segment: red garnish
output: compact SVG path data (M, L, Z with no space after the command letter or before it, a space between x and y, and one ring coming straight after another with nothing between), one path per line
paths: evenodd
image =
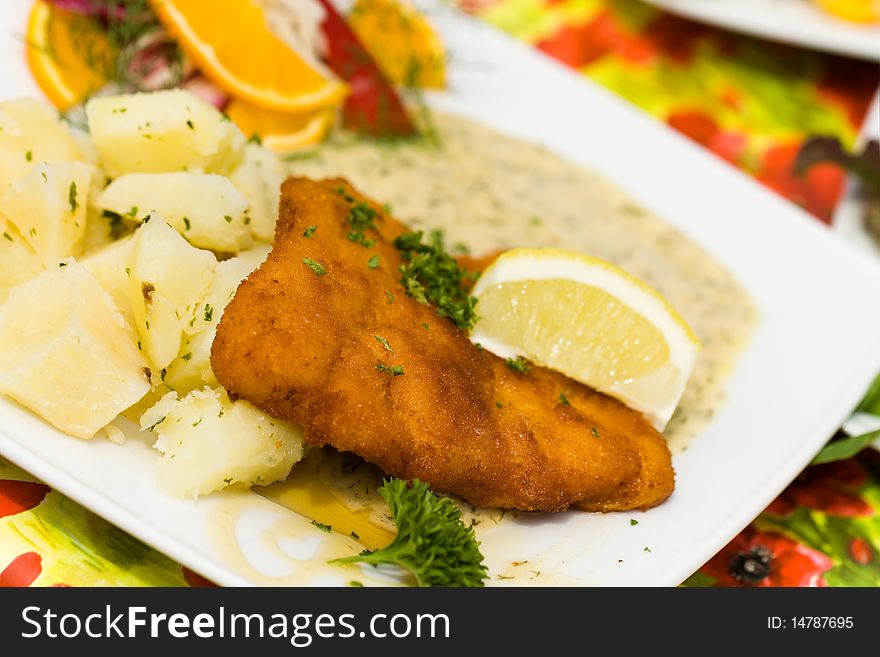
M325 9L326 17L322 25L328 42L326 63L333 72L348 83L350 92L343 107L343 125L351 130L374 137L393 136L412 136L418 132L410 119L398 94L390 84L349 26L328 0L318 0Z

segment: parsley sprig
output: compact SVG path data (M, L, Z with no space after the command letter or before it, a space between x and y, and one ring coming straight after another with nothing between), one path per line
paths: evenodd
M426 484L413 479L411 487L402 479L385 480L379 492L387 504L398 529L395 539L387 547L373 551L366 550L358 555L334 560L330 563L348 563L393 564L406 569L414 576L419 586L480 587L487 576L487 570L472 527L466 527L461 520L460 510L450 498L437 498Z
M437 233L433 234L429 244L422 243L423 232L419 231L402 234L394 240L394 245L402 254L406 262L400 268L402 275L401 282L408 295L423 304L436 306L438 315L448 318L460 328L467 330L471 329L478 318L475 311L476 298L469 295L463 290L463 283L473 275L460 266L443 248L442 237Z

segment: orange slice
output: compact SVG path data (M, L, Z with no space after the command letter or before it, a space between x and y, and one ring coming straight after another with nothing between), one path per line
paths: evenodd
M37 0L32 9L27 27L26 44L26 58L32 74L40 88L55 106L63 111L78 103L105 85L107 81L101 71L110 70L114 56L113 49L98 25L90 18L55 8L44 0Z
M299 53L273 33L267 24L263 8L254 0L150 0L150 4L165 27L179 42L182 49L193 59L204 74L231 95L242 98L258 107L284 112L302 113L340 103L346 92L345 85L324 71L305 54Z
M286 152L315 144L321 141L333 125L336 113L333 109L324 109L307 113L293 114L276 112L259 108L237 98L233 98L225 108L225 112L239 127L247 135L258 135L265 147L277 152Z
M444 45L435 30L421 14L403 0L357 0L348 18L349 24L382 71L393 83L410 87L443 88L446 82L445 65L446 58Z

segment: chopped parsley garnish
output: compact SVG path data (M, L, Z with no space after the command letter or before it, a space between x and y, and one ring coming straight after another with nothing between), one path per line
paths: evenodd
M334 191L348 203L352 203L356 200L344 189L346 188L339 186Z
M393 376L400 376L404 375L404 367L399 365L391 366L386 365L382 363L376 364L376 369L381 372L385 373L389 373Z
M375 229L375 225L373 222L377 215L376 210L368 204L361 201L356 201L352 207L348 216L348 222L353 229L358 230Z
M325 267L320 263L308 257L303 257L303 263L307 265L318 277L325 275L327 273Z
M71 213L75 212L79 206L77 199L77 188L76 183L72 181L69 187L68 199Z
M461 329L470 330L478 318L475 311L476 298L468 295L463 288L463 283L472 276L444 251L441 234L433 234L430 245L422 243L423 232L404 233L394 240L394 245L402 254L406 262L400 269L402 276L401 281L408 295L424 305L435 305L438 315L448 318Z
M639 521L635 519L630 519L630 524L631 526L635 526L639 524Z
M248 137L247 143L252 144L261 145L262 143L261 137L256 133L252 133L249 138Z
M374 338L388 351L393 353L394 349L390 345L387 339L377 335L374 335Z
M592 427L591 428L591 432L594 437L600 437L600 433L598 429L594 426Z
M4 238L11 242L14 241L12 237L8 232L4 232L3 235Z
M571 405L569 400L564 393L560 393L559 397L559 401L562 405L569 406Z
M395 298L393 294L390 291L386 290L385 295L388 301L388 305L393 304Z
M377 215L377 213L371 206L363 202L359 201L354 203L348 215L348 222L352 229L348 234L348 239L354 242L358 243L366 248L370 248L375 244L375 240L366 238L364 231L370 229L375 230L376 226L373 222Z
M190 220L186 217L183 217L184 227L185 225L185 231L189 231L191 228L191 224Z
M335 191L346 202L352 205L347 218L349 224L352 229L348 234L348 239L361 245L367 248L371 248L377 241L369 239L365 236L365 231L369 229L375 230L376 227L373 221L378 215L377 211L368 204L362 201L358 201L352 196L342 187L338 187Z
M313 236L317 229L317 225L309 225L305 231L304 230L303 236L310 239Z
M473 528L464 525L458 506L450 498L439 498L431 492L427 484L414 479L411 486L399 478L385 481L378 491L387 504L398 530L396 537L387 547L373 551L365 550L361 554L335 560L330 563L346 563L393 564L408 570L414 577L419 586L466 587L480 587L488 576Z
M311 520L311 524L321 530L327 533L330 533L332 529L332 525L321 523L315 520Z
M500 402L496 401L495 403L495 407L500 409L503 408L503 404Z
M357 231L350 231L348 234L348 240L358 243L366 248L371 248L375 244L375 240L371 240L366 238L363 232Z
M182 355L181 358L182 360L187 361L191 360L192 356L192 353L190 352L187 353Z
M380 257L377 255L375 255L370 258L368 262L368 267L371 269L377 269L380 263Z
M28 150L25 155L26 161L31 162L32 160L32 151L30 150Z
M194 130L195 128L193 123L192 120L187 120L186 123L189 129Z
M229 215L224 215L224 219L227 223L231 223L233 221L233 217Z
M505 362L508 368L513 371L523 374L527 374L532 368L531 364L527 360L520 356L516 358L508 358Z
M206 303L204 310L204 322L211 322L213 317L213 308L210 304Z

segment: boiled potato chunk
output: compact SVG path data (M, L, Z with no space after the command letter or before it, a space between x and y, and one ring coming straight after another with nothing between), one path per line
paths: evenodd
M6 189L7 185L20 179L39 163L56 163L77 161L84 158L69 129L60 119L57 111L44 101L30 98L24 98L0 103L0 195Z
M131 263L134 251L134 236L127 236L83 257L80 262L95 278L104 290L109 292L120 312L133 332L133 336L137 335L134 331L135 321L129 294L131 271ZM133 341L135 344L138 338L134 337Z
M0 198L0 212L18 229L46 266L53 266L60 260L69 256L76 256L81 252L86 229L88 199L94 168L84 163L72 162L56 164L41 164L35 167L21 179L9 186Z
M273 240L280 199L280 187L285 178L285 174L275 154L258 144L248 144L245 149L244 161L229 175L231 181L250 203L251 231L255 239L268 243Z
M159 464L159 486L164 492L181 497L195 497L213 492L228 486L248 486L269 483L286 478L293 465L303 456L302 435L297 427L266 415L244 400L232 402L222 389L206 389L193 391L178 401L176 393L169 393L141 417L141 429L151 429L159 435L154 447L163 454Z
M0 304L6 299L11 289L35 277L44 270L44 266L41 260L29 246L21 235L11 226L6 226L0 235Z
M239 256L218 263L213 280L204 301L198 304L184 329L185 335L179 356L168 367L164 377L164 382L178 392L184 394L193 389L218 385L210 364L210 353L217 327L226 306L231 300L241 281L257 268L268 254L268 249L245 251Z
M108 175L112 177L134 172L169 172L185 170L207 171L225 174L232 170L241 160L245 139L240 130L214 107L190 93L182 90L168 90L149 93L94 98L87 103L86 112L91 135L99 153L103 167Z
M192 244L199 247L228 252L236 252L250 243L248 209L248 202L226 177L213 174L178 172L149 174L139 173L127 174L116 179L98 196L95 206L138 221L147 213L156 212Z
M217 262L212 253L194 248L158 215L151 215L135 233L128 289L129 301L140 338L140 344L150 363L156 371L163 369L178 355L185 325L189 322L194 308L204 297L211 283Z
M71 259L54 265L37 277L12 290L0 310L0 390L64 432L79 438L88 439L150 390L146 361L137 350L111 297L83 267Z

